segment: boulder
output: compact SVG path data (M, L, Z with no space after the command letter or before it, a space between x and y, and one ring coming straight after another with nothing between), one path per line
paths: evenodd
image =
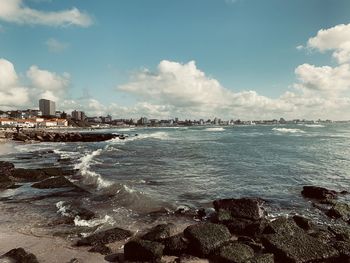
M188 227L184 230L184 235L189 241L189 249L194 255L203 256L207 256L224 243L230 240L231 236L229 231L226 226L217 224L209 223L201 223L203 224L192 225Z
M30 137L25 134L21 132L19 133L15 133L13 136L13 140L18 141L26 142L27 141L31 139Z
M112 228L114 229L105 230L100 232L94 233L89 236L85 237L81 239L77 242L77 246L92 246L111 243L117 241L123 240L131 236L132 236L132 232L130 231L119 228Z
M82 206L80 202L77 202L73 201L71 202L61 202L57 204L57 206L60 210L62 214L66 217L70 218L71 219L67 222L71 222L77 217L84 220L90 220L96 217L95 213L83 207Z
M330 245L324 243L317 239L302 232L295 232L291 234L286 234L289 232L282 232L275 234L270 234L262 236L262 241L266 249L266 251L275 254L277 262L291 262L295 263L312 262L336 262L339 256L339 252L334 248Z
M336 202L326 213L326 215L332 218L338 219L340 218L345 221L349 221L350 217L350 207L348 204L339 202Z
M350 228L338 225L330 225L329 227L328 225L328 230L335 235L335 238L340 241L345 241L350 242Z
M334 242L333 245L334 248L337 249L340 254L340 261L338 262L350 262L350 243L348 242L340 241L336 241L338 242Z
M265 234L275 234L288 235L286 236L292 235L296 233L304 233L303 229L300 228L295 222L292 218L280 217L278 217L278 218L268 223L263 232Z
M237 235L244 235L254 237L260 235L264 230L267 223L268 222L264 219L253 221L255 220L243 219L239 218L235 218L230 221L226 222L225 224L231 233Z
M163 255L164 246L160 243L147 240L144 240L138 239L136 240L132 240L126 243L124 247L124 254L125 260L134 261L139 261L143 262L148 261L153 262L159 260Z
M156 241L160 241L171 236L171 233L175 226L175 225L171 223L166 223L168 224L160 224L154 227L147 233L141 237L141 238L145 240Z
M165 255L178 256L187 253L188 247L188 240L184 237L183 233L181 233L174 236L172 236L162 240L161 242L164 246L164 253Z
M62 188L79 188L63 176L57 176L59 177L55 177L49 178L44 180L33 184L32 187L34 188L43 189Z
M323 199L333 199L337 198L337 193L336 191L327 189L322 187L312 186L304 186L302 192L301 192L304 197L322 200Z
M294 217L293 215L293 219L296 224L301 228L307 231L308 230L309 230L313 227L312 222L308 219L304 217L299 215L295 215Z
M15 263L37 263L39 262L34 254L26 252L23 248L16 248L9 251L2 256L0 257L3 258L8 258L12 259Z
M274 260L274 255L272 254L260 254L262 255L258 255L250 259L249 259L243 263L272 263L276 262Z
M99 244L94 246L90 249L87 251L94 253L99 253L103 255L107 255L112 253L111 249L105 245L103 244Z
M231 216L237 218L241 218L253 220L257 220L261 219L264 215L264 212L262 208L262 201L258 199L254 198L242 198L240 199L223 199L214 201L213 204L216 211L219 211L220 209L229 211L231 212Z
M46 173L39 169L30 169L19 168L15 169L11 176L15 182L33 182L40 181L46 179L48 179L50 176L46 174Z
M251 258L254 256L254 250L250 247L244 244L243 244L236 242L232 242L222 246L216 251L214 256L213 258L216 262L229 263L242 263Z
M4 161L0 161L0 181L3 177L7 178L12 174L14 169L14 165L12 163Z

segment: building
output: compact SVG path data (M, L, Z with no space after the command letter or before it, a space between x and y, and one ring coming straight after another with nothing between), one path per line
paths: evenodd
M72 119L75 120L82 121L86 119L86 116L84 112L83 111L79 111L76 110L72 111Z
M42 113L43 116L56 116L56 106L54 101L52 101L44 99L40 99L39 102L39 108Z

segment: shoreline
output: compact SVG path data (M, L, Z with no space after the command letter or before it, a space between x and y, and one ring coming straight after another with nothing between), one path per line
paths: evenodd
M75 173L64 168L17 169L11 163L0 162L2 188L17 189L26 182L31 183L32 188L46 189L61 188L62 192L41 197L19 200L1 198L0 210L2 214L0 222L0 255L20 246L28 253L33 253L39 262L108 262L123 262L123 258L133 261L149 261L154 262L161 259L167 262L174 262L175 258L183 262L201 262L208 260L215 262L236 262L236 258L246 259L238 262L311 262L315 261L330 262L344 262L339 260L350 260L350 255L346 249L350 247L350 205L341 201L341 197L350 193L344 191L340 192L320 187L304 186L300 194L331 219L331 224L320 224L308 218L298 215L286 217L280 216L270 220L266 209L269 203L259 198L220 199L213 201L213 211L202 209L191 211L182 210L171 213L164 211L154 214L154 218L149 225L145 225L141 228L121 229L117 223L105 228L88 228L74 226L75 218L89 220L96 218L94 212L85 208L83 204L67 201L61 215L56 212L56 218L50 218L50 214L31 214L30 209L44 204L34 202L38 200L47 200L55 197L73 199L91 194L67 179ZM182 257L192 257L191 261L187 261ZM70 261L74 258L81 261ZM18 228L20 223L24 229ZM52 233L60 233L59 237Z

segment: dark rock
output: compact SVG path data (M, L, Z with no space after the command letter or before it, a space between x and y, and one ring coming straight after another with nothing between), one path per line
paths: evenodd
M229 222L230 221L235 220L232 216L230 211L228 210L219 209L213 216L211 219L212 222L217 223L224 223L224 224Z
M229 231L226 226L217 224L209 223L204 223L202 224L192 225L188 227L184 230L184 235L189 241L189 250L195 254L193 255L206 256L212 252L230 239L231 235Z
M328 226L328 230L335 235L335 238L340 241L350 241L350 229L349 227L339 226L331 225L333 226Z
M274 255L272 254L260 254L262 255L258 255L250 259L249 259L243 263L272 263L276 262L274 260Z
M314 237L320 241L324 243L328 243L335 239L337 239L336 238L335 234L331 232L326 229L318 229L315 231L308 234L313 237Z
M331 246L323 243L317 239L306 234L302 232L296 232L288 234L289 230L287 231L283 231L279 233L266 235L261 239L266 249L266 251L275 254L277 262L329 262L335 260L339 257L339 252Z
M132 236L132 232L122 229L118 228L114 228L112 229L111 229L95 233L87 237L81 239L77 242L77 246L89 246L95 245L112 243L113 242L123 240L131 236Z
M338 219L339 218L343 219L344 221L348 221L350 218L350 207L348 204L339 202L336 202L328 212L326 212L326 215L332 218Z
M14 165L12 163L4 161L0 161L0 180L4 177L8 178L12 173L14 169Z
M228 228L232 234L239 235L244 235L248 236L255 237L261 234L264 230L266 226L267 222L265 219L258 220L256 221L245 219L239 219L235 218L225 224Z
M312 224L310 220L304 217L299 215L295 215L294 217L293 215L293 219L296 224L301 228L307 231L308 229L309 231L312 227Z
M295 233L303 233L304 231L299 227L298 226L293 219L284 217L279 217L273 221L269 222L263 232L265 234L277 234L292 235Z
M15 133L13 136L13 140L18 141L26 142L27 141L31 139L30 137L25 134L21 132L19 133Z
M213 202L215 210L218 211L221 209L223 210L227 210L231 212L231 216L237 218L243 218L247 219L256 220L260 219L264 216L264 212L262 208L262 204L261 200L253 198L244 198L240 199L225 199L217 200Z
M164 254L167 255L178 256L187 253L188 247L188 241L181 232L180 234L173 236L167 238L162 240L161 242L164 246Z
M16 262L14 263L38 263L38 261L35 255L31 253L26 252L23 248L15 248L6 253L2 256L0 256L6 258L10 258Z
M115 254L111 254L106 256L105 257L104 259L109 262L125 262L124 259L124 254L120 253L113 253Z
M252 248L244 244L243 244L236 242L231 242L220 247L215 253L214 257L213 257L216 262L229 263L240 263L244 262L248 259L252 258L254 256L254 252Z
M350 243L348 242L340 241L336 241L338 242L334 242L333 245L334 248L337 249L341 256L341 261L338 262L350 262Z
M77 216L81 219L85 220L89 220L95 218L95 213L83 207L82 207L81 203L72 201L74 202L64 202L61 204L64 210L64 215L65 217L69 217L72 219L76 218Z
M326 188L314 186L304 186L302 192L301 192L304 197L316 199L333 199L337 197L337 192L333 190L326 189Z
M11 177L13 177L13 180L19 182L33 182L40 181L46 179L47 179L52 176L46 174L45 172L39 169L28 169L18 168L16 169L15 169Z
M98 253L102 254L103 255L107 255L112 253L111 249L105 245L104 244L94 245L90 250L89 248L89 252Z
M172 233L171 233L175 226L175 225L171 223L166 223L168 224L161 224L154 227L147 233L141 237L142 239L146 240L155 241L159 241L164 239L170 237Z
M127 242L124 247L124 256L126 260L135 261L155 261L160 259L161 258L163 254L164 247L165 246L160 243L147 240L132 240L128 242Z
M70 187L72 188L76 188L78 187L69 181L69 180L62 176L58 176L60 177L55 177L46 179L40 182L35 183L31 186L34 188L44 189L61 188L66 188Z

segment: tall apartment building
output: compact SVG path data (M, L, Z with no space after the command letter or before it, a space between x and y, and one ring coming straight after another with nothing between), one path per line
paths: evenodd
M75 110L73 111L72 112L72 119L75 120L85 120L86 116L84 112L83 111L79 111Z
M55 116L56 112L56 106L54 101L52 101L44 99L40 99L39 102L39 108L42 113L43 116Z

